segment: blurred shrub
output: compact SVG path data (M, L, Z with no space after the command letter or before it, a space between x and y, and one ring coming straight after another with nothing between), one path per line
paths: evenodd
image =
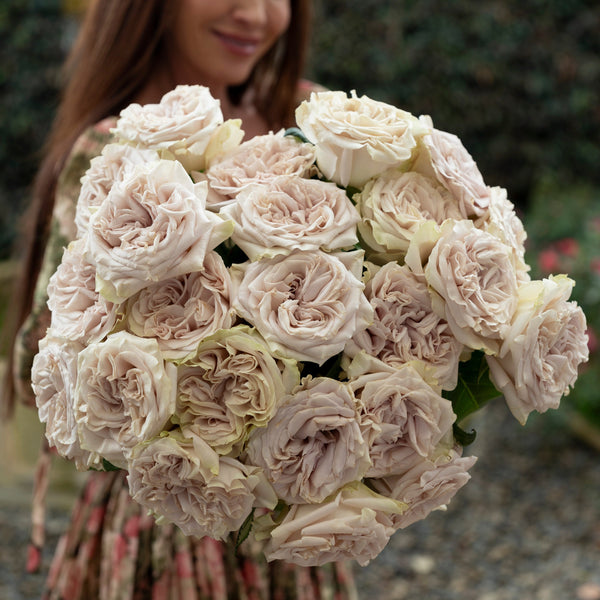
M16 221L28 202L29 187L36 170L40 153L54 113L58 93L57 74L63 59L62 36L65 22L61 12L60 0L1 0L0 5L0 246L0 260L8 256L15 233Z
M525 208L534 183L548 170L567 182L583 179L600 184L600 103L600 3L594 0L408 0L385 2L378 0L321 0L318 4L310 76L332 89L355 90L418 114L429 114L438 128L457 134L476 160L488 184L506 187L513 202Z
M576 283L571 296L583 308L588 324L590 359L588 363L580 367L580 375L571 393L563 399L563 404L575 409L587 419L600 427L600 336L600 189L584 184L562 187L554 179L546 179L536 188L532 196L530 208L525 219L525 225L529 236L527 244L528 261L532 266L532 276L538 278L560 273L568 274Z

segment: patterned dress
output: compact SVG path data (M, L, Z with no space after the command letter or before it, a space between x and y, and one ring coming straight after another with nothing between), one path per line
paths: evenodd
M221 542L212 539L185 537L175 525L158 525L129 495L125 471L101 472L90 471L83 491L74 508L68 529L59 542L51 565L43 598L71 600L195 599L304 600L322 599L343 600L357 598L350 567L343 563L333 563L321 567L307 568L276 561L269 563L249 539L236 551L233 541ZM35 407L30 385L31 366L38 342L44 336L50 317L46 304L48 280L61 261L63 249L76 236L74 219L81 178L92 159L110 139L110 129L116 120L110 117L84 133L76 143L66 166L59 179L50 235L37 285L32 311L21 330L16 349L16 384L20 401ZM37 499L41 507L34 508L33 540L43 523L36 522L35 515L43 512L43 500ZM42 457L37 477L42 478L48 464Z

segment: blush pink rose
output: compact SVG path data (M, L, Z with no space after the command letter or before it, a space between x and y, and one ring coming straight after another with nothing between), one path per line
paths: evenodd
M301 388L282 399L277 411L267 426L253 431L246 449L249 462L262 468L279 497L289 503L318 503L348 483L361 480L371 464L368 454L368 448L361 432L355 399L348 385L336 380L323 377L305 380Z
M203 270L205 255L230 235L233 225L205 209L206 184L193 184L183 167L176 161L162 160L137 169L129 178L112 188L106 199L90 219L90 230L88 238L87 257L96 267L98 291L111 301L122 302L149 284L186 273Z
M416 275L406 266L391 262L379 269L366 283L365 294L374 310L373 323L355 335L345 348L345 353L351 356L362 350L391 366L400 367L409 362L416 360L422 361L431 367L433 375L443 389L454 389L457 381L458 366L463 344L455 338L446 321L436 314L433 310L428 286L423 278Z
M115 324L117 313L117 306L100 295L96 290L96 268L85 259L85 240L79 239L72 243L65 249L61 263L51 277L47 288L48 296L48 306L51 311L51 327L55 336L85 344L99 341L109 333Z
M249 185L238 194L236 202L221 209L220 214L234 222L232 239L246 254L251 260L283 254L289 254L292 250L311 251L322 249L328 251L350 248L357 244L356 225L360 218L358 213L344 191L332 183L292 176L280 176L260 185Z
M310 252L295 252L241 265L235 276L239 279L234 305L239 315L254 325L267 342L272 351L281 356L322 364L329 358L341 352L347 342L354 334L367 326L372 318L372 309L363 293L363 284L353 272L362 267L362 253L341 253L334 255L320 251ZM341 260L348 261L350 270Z
M562 396L567 394L577 379L578 367L589 359L589 352L586 319L581 307L569 299L574 281L563 275L541 280L532 281L521 286L518 293L518 305L508 331L505 335L498 355L487 357L491 380L502 393L513 415L524 425L532 410L542 413L551 408L558 408Z

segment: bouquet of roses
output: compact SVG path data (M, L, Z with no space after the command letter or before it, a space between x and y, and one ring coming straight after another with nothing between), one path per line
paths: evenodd
M461 454L473 435L460 428L460 420L502 393L511 411L523 423L530 412L555 408L576 379L578 365L588 358L583 310L569 298L573 281L562 275L531 281L524 258L525 233L504 190L486 186L475 163L456 136L433 128L432 121L368 98L337 91L315 93L297 109L297 128L244 140L240 121L224 120L218 103L203 86L178 86L157 104L126 107L113 130L115 142L106 146L84 175L76 213L78 239L69 245L48 289L52 321L33 364L33 386L49 443L80 468L126 468L131 496L163 521L177 524L185 534L223 539L237 530L239 542L250 532L264 544L265 557L309 566L351 557L364 566L383 549L392 534L444 506L467 481L476 457Z

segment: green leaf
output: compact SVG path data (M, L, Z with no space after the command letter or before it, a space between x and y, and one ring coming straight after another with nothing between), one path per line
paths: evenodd
M489 378L489 368L485 359L485 354L481 351L474 351L469 360L461 363L459 367L458 382L454 390L444 391L443 396L452 402L454 411L457 416L457 423L459 423L466 417L480 409L491 400L501 396Z
M248 538L248 537L252 528L254 520L254 510L253 508L248 516L242 524L238 532L235 546L236 554L241 544Z

